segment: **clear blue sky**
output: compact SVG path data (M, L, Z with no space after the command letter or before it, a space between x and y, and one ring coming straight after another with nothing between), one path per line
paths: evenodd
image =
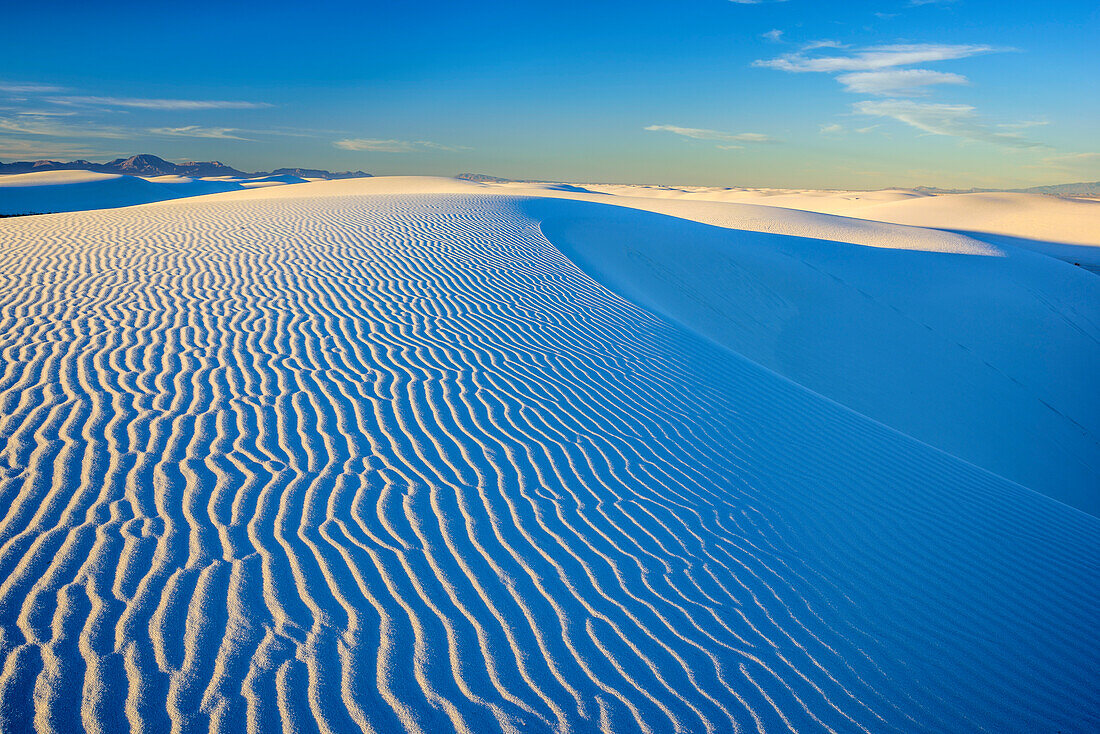
M217 159L248 171L286 165L365 170L378 174L448 174L471 171L516 178L783 187L1010 186L1100 179L1100 4L1094 0L878 0L874 2L687 0L511 2L131 2L19 2L4 3L0 49L0 161L85 157L96 161L146 151L171 159Z

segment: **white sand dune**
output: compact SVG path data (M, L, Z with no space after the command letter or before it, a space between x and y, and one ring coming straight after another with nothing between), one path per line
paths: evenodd
M722 227L697 225L609 206L540 210L545 234L575 262L613 290L818 393L936 447L1096 515L1100 513L1100 392L1094 388L1100 369L1100 279L1078 268L1015 247L996 247L957 235L744 205L651 207Z
M20 174L0 175L0 215L42 214L122 207L174 199L253 188L305 182L305 179L291 176L272 176L254 179L199 179L182 176L164 176L148 178L118 174L109 174L78 170L60 170Z
M1100 268L1100 200L1025 193L974 193L937 195L901 189L874 191L841 191L604 185L586 185L590 191L629 197L756 204L839 215L869 220L962 232L999 244L1008 244L1033 250L1096 270Z
M536 217L558 247L615 291L816 392L945 451L1096 515L1100 508L1100 393L1093 388L1100 371L1100 282L1093 275L1009 245L996 246L959 234L758 205L646 197L592 195L556 185L486 184L430 177L389 177L348 184L338 181L312 185L310 192L325 196L444 193L503 194L603 203L603 208L543 204ZM227 195L232 200L302 196L301 188ZM714 226L695 226L660 216L643 216L622 208L644 210ZM1045 349L1029 348L1040 336Z
M1094 420L1069 398L1089 378L1049 356L1059 386L1042 381L1043 357L1020 350L1040 330L1090 367L1096 351L1096 277L1046 257L938 232L865 223L774 208L686 202L676 218L601 194L496 187L439 179L361 179L248 190L136 207L0 220L0 731L795 731L1093 731L1099 726L1100 520L959 456L966 443L936 448L915 429L829 394L844 358L814 349L865 350L868 406L901 400L900 416L936 386L890 384L875 375L909 360L895 349L934 350L904 378L953 380L974 367L975 401L957 415L1011 438L1034 417L1051 442L1033 447L1039 463L1095 457Z

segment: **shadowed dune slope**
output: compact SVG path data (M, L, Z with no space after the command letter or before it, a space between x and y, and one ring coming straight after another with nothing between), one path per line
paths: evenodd
M0 215L17 215L67 212L131 206L181 198L235 191L252 187L262 187L304 182L301 178L286 176L246 179L205 180L179 176L163 176L150 179L130 175L98 173L80 170L59 170L21 174L0 175Z
M617 731L1091 731L1099 727L1100 520L973 466L839 405L620 295L586 274L556 246L546 202L484 195L292 196L289 187L134 208L3 220L0 227L0 720L1 731Z
M538 199L527 207L551 241L571 259L612 290L819 393L916 438L1100 517L1100 400L1094 377L1100 373L1100 279L1056 260L1012 247L996 248L958 236L871 223L852 240L895 241L887 247L869 247L842 241L750 231L712 226L615 206ZM852 220L799 212L779 221L808 235L813 229L844 235ZM693 204L684 213L699 216L756 209L764 217L779 210L756 207Z

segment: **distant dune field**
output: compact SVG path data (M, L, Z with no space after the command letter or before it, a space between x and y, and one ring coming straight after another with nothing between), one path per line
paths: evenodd
M1094 731L1100 727L1100 393L1100 278L1059 258L1100 245L1034 213L1000 229L898 191L866 208L890 208L889 225L855 209L830 213L617 188L490 184L426 178L372 178L253 188L120 208L0 219L0 731L438 732ZM986 199L991 207L1063 207L1061 199Z

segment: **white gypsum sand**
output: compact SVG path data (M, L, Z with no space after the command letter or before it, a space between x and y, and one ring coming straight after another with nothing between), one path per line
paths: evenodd
M1097 470L1097 277L1044 255L953 234L783 209L415 178L323 182L227 193L120 209L0 220L0 730L638 731L1091 730L1098 726L1099 521L1092 506Z
M195 196L304 182L306 179L290 176L272 176L250 179L217 178L205 179L180 176L161 176L151 178L77 170L59 170L19 174L0 175L0 216L66 212L129 206Z
M985 239L1032 250L1100 270L1100 200L1030 193L992 192L937 194L901 189L874 191L844 191L716 188L712 187L677 187L585 184L590 191L630 197L755 204L840 215L862 219L964 232Z

